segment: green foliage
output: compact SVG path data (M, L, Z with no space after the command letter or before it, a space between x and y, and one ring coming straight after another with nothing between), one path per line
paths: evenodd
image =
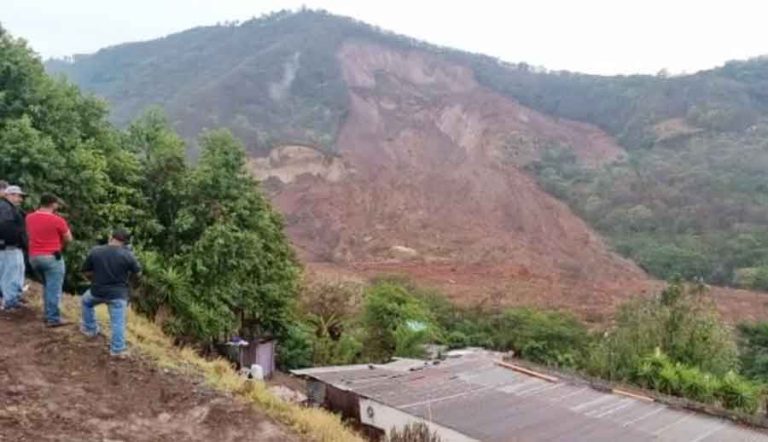
M696 367L674 362L657 348L655 352L641 359L633 375L633 380L642 386L670 395L679 396L704 403L713 404L718 404L725 408L752 414L756 413L764 396L764 392L761 386L742 377L731 371L719 376L703 371Z
M739 341L741 368L744 375L750 378L764 382L768 382L768 322L752 323L741 323L738 328L740 337Z
M278 353L277 357L279 366L285 369L295 369L309 367L315 365L321 365L315 363L311 341L312 337L311 329L300 321L290 325L284 334L277 348Z
M493 343L493 348L506 351L511 349L520 357L548 365L574 367L582 359L582 352L587 346L589 339L587 331L583 324L570 314L553 311L545 311L526 308L507 309L492 320L491 333L490 339Z
M0 176L9 181L23 185L32 196L29 202L33 206L42 192L55 192L67 202L66 215L77 240L65 251L69 269L78 269L88 249L120 225L134 232L136 251L145 267L138 290L137 307L183 341L209 342L231 334L283 336L292 321L299 269L282 231L282 222L245 171L245 149L226 131L208 132L201 137L202 154L196 168L185 165L185 144L171 129L163 114L154 109L120 132L106 122L106 107L98 100L81 94L75 86L46 77L41 63L22 40L16 40L0 28L0 146ZM68 289L82 285L77 271L69 272Z
M436 432L432 432L426 424L422 423L411 423L402 428L392 428L386 440L388 442L440 442L441 439Z
M411 288L411 292L421 300L432 314L442 332L439 336L442 342L452 348L471 346L483 347L500 351L514 351L516 355L529 360L553 366L575 367L580 365L591 340L586 328L577 318L567 312L541 310L532 308L511 308L499 311L492 311L484 309L466 309L455 306L439 293Z
M745 270L758 269L768 263L768 199L764 198L768 183L763 170L768 164L768 152L765 147L768 124L761 119L749 130L741 134L725 133L701 133L646 150L632 151L627 161L620 161L600 169L587 168L573 159L562 156L555 150L530 166L544 188L569 203L572 208L610 238L617 251L635 261L654 276L664 279L680 276L688 280L702 279L709 283L741 286L760 289L765 281L744 278Z
M768 190L766 136L768 132L768 97L766 93L768 62L763 57L689 75L638 75L610 77L546 71L523 63L511 64L490 57L432 46L320 11L303 10L296 13L280 12L242 23L193 29L151 42L116 46L70 61L50 61L48 69L64 73L85 88L109 99L115 107L114 120L125 125L150 104L161 102L185 138L192 141L201 127L227 126L251 148L266 153L275 143L305 143L331 150L348 109L347 89L337 55L345 41L367 41L398 49L417 48L471 69L480 84L546 114L595 124L616 137L629 152L628 158L598 169L580 166L569 146L551 146L532 167L544 188L566 201L612 241L618 250L661 279L677 276L720 284L737 284L735 273L738 269L759 267L768 263ZM68 109L65 120L98 121L99 106L72 101L72 89L38 87L42 69L12 45L3 59L18 60L6 74L6 82L16 85L0 103L0 114L19 119L22 103L46 103L31 125L39 131L47 109ZM87 123L80 132L56 121L51 137L71 140L75 134L98 135L101 125ZM507 143L515 149L530 141L513 139Z
M292 322L299 270L292 252L283 234L281 219L270 207L246 172L244 150L228 132L208 132L201 138L202 154L197 166L184 175L185 167L179 161L178 143L174 137L166 137L166 130L151 113L143 122L154 131L150 138L160 139L153 151L143 149L143 159L153 172L158 164L171 167L167 176L156 175L151 194L162 200L178 197L172 208L153 200L161 212L157 223L160 227L152 238L162 247L166 258L177 270L180 287L195 288L178 290L174 302L163 302L164 294L145 290L143 305L152 316L158 306L170 307L175 333L203 339L222 337L235 333L249 337L270 335L283 336ZM148 138L134 135L149 132L134 125L132 135L140 140ZM180 175L174 178L173 171Z
M721 379L719 388L715 391L715 396L725 408L741 411L752 414L756 412L759 408L763 393L761 387L746 380L731 370Z
M301 311L308 328L311 332L307 336L307 344L311 349L311 358L313 365L319 366L351 364L360 361L363 348L361 332L357 319L363 294L363 284L340 280L319 280L310 282L303 288L300 305Z
M592 373L610 379L632 379L633 374L646 356L659 348L673 362L698 367L707 372L722 374L736 368L738 364L735 340L730 329L719 321L719 316L713 304L698 287L687 286L680 283L671 283L658 298L635 298L620 307L616 320L616 325L591 351L587 367Z
M411 294L405 286L393 282L383 281L375 284L366 291L361 322L365 331L364 351L370 359L378 361L385 361L394 356L419 356L419 346L428 342L429 338L437 333L432 315L426 308L423 302Z

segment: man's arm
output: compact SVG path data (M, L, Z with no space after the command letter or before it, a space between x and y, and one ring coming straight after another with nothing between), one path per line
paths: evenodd
M131 273L136 274L140 274L141 272L141 267L138 261L132 253L131 255L131 265L130 269Z
M65 219L61 218L61 224L59 228L61 234L61 238L64 245L73 241L74 239L69 226Z
M93 262L92 253L89 253L85 260L81 269L82 273L86 276L87 279L92 280L93 278Z

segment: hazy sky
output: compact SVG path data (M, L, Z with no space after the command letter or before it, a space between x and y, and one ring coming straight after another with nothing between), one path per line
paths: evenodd
M0 23L14 34L26 38L43 57L93 52L99 48L124 42L151 39L197 26L232 20L243 20L279 9L294 9L303 5L357 18L372 24L433 43L488 54L513 62L523 61L548 68L607 74L640 72L655 73L664 67L674 73L687 72L713 67L731 59L741 59L768 53L768 0L515 0L499 1L339 0L122 0L0 0Z

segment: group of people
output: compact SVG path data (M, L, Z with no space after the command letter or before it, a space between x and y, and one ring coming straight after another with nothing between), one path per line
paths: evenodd
M27 256L30 268L39 278L43 285L43 301L44 319L46 327L60 327L68 324L61 316L60 305L66 273L66 267L63 255L68 244L73 241L73 235L67 222L58 212L64 205L64 201L52 194L41 194L39 207L33 212L25 215L22 208L26 195L20 187L0 180L0 310L8 314L13 314L23 308ZM117 228L113 231L107 244L94 247L87 256L81 270L92 283L81 299L81 332L90 338L101 334L95 316L94 307L100 304L107 304L109 313L111 330L110 355L121 358L126 355L125 329L128 299L130 292L129 277L141 272L140 265L129 248L130 234L126 230Z

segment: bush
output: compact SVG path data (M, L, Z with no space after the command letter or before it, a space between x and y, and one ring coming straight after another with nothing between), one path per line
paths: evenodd
M715 392L715 396L725 408L752 414L756 412L759 407L762 392L760 387L744 379L732 371L726 374L721 380L718 388Z
M658 349L654 353L643 358L634 373L633 381L646 388L652 389L669 395L678 396L704 403L712 404L719 403L722 407L732 410L754 414L759 407L763 394L762 387L745 379L731 371L720 377L681 363L675 363Z
M364 351L368 358L375 361L386 361L399 352L408 355L412 355L418 347L439 335L434 319L421 300L417 298L403 285L395 282L383 281L375 284L366 291L363 310L362 323L365 335L365 344Z
M554 311L544 311L527 308L507 309L497 317L491 320L492 329L490 338L495 349L502 351L514 350L521 357L544 364L556 366L576 366L582 359L584 350L588 347L589 337L585 326L571 314Z
M764 382L768 382L768 322L761 322L753 324L740 324L738 328L740 336L739 340L741 368L744 375Z
M609 379L630 379L644 357L658 348L673 361L696 367L708 372L722 375L738 366L738 358L736 344L733 334L729 327L719 321L719 315L711 299L707 298L701 287L674 282L670 284L658 297L633 299L621 306L617 315L616 324L591 352L587 365L588 372Z
M311 331L304 325L299 322L289 327L281 340L277 346L277 363L280 368L284 370L288 370L309 367L315 365L313 356L312 337Z
M441 439L436 432L432 432L426 424L422 423L411 423L401 429L393 428L387 438L387 442L441 442Z

